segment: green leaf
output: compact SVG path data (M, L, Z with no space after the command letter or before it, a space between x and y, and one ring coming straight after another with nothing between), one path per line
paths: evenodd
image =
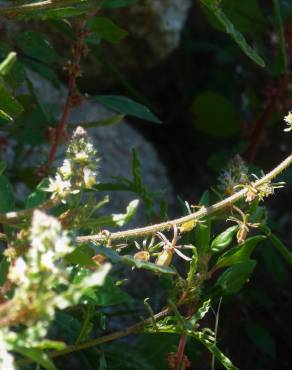
M26 357L30 358L31 359L35 362L43 367L48 370L57 370L57 369L51 360L45 352L41 350L31 348L29 349L21 347L17 347L12 349Z
M266 237L264 236L256 236L249 238L243 243L231 249L219 257L214 269L216 270L220 268L229 266L244 262L247 260L249 260L252 253L257 244L262 241L266 239Z
M1 174L0 179L0 213L3 213L8 212L14 209L14 195L12 187L7 177Z
M237 224L236 226L234 226L230 227L216 237L212 242L210 247L212 252L216 253L221 251L230 245L236 232L238 228Z
M31 208L36 207L44 202L48 199L48 192L44 189L47 189L49 185L49 180L48 178L44 178L37 186L35 190L29 195L26 201L25 207L27 208Z
M193 329L196 323L202 319L208 312L211 306L211 300L209 299L202 303L202 305L197 311L190 319L189 321L191 325L191 329Z
M128 35L128 32L118 26L112 21L108 18L104 17L96 17L88 21L88 28L93 31L100 37L105 40L111 43L117 44L118 43L124 38Z
M0 108L0 118L5 119L3 120L13 121L13 118L6 113L2 110Z
M16 40L19 47L27 56L31 57L47 64L53 63L58 61L59 57L53 47L47 39L41 33L33 31L22 32L18 33Z
M209 247L210 240L211 234L211 221L206 219L204 223L198 223L195 228L194 231L194 245L195 245L197 249L199 254L202 254L208 251Z
M245 326L245 329L247 334L249 338L256 347L260 350L274 359L276 358L276 346L275 341L272 336L267 329L263 327L251 322L247 322Z
M76 247L74 251L71 253L65 256L65 259L67 263L78 265L80 266L89 268L90 267L96 267L96 263L92 260L92 257L81 247Z
M137 0L102 0L100 4L99 5L100 8L114 8L125 7L129 5L133 4L137 2Z
M224 355L216 345L213 341L210 340L208 335L202 332L195 332L194 331L193 336L205 346L216 358L227 370L238 370L238 368L233 365L229 358Z
M203 4L210 10L217 19L224 27L226 33L230 35L230 36L237 44L249 58L262 67L265 67L265 62L256 51L256 50L251 47L247 42L242 34L237 30L235 28L233 24L218 5L212 1L208 0L202 0Z
M229 100L228 100L223 96L214 92L208 91L204 92L195 99L191 107L191 111L195 114L196 118L195 125L199 130L206 134L219 138L233 136L240 129L240 120L237 112Z
M134 259L132 256L128 255L121 256L116 252L113 249L105 247L100 246L95 248L95 250L97 254L101 254L107 257L113 263L123 263L133 267L149 270L156 273L171 274L176 274L176 273L172 268L159 266L155 264L150 262L146 262L139 260Z
M23 107L4 86L0 84L0 109L2 112L2 118L8 119L13 118L18 115L23 111Z
M0 76L4 77L5 76L9 73L16 61L16 53L14 52L10 52L4 60L4 61L1 62L0 67Z
M226 295L234 294L240 291L245 283L247 282L253 271L256 265L256 261L252 260L249 260L232 266L222 273L216 282L215 287L221 288Z
M161 123L158 117L153 114L148 108L143 105L132 100L126 97L117 95L101 95L95 97L95 100L108 108L121 113L131 116L137 117L144 120L156 123Z
M8 257L3 256L0 263L0 286L1 286L5 283L6 279L10 264L7 258Z

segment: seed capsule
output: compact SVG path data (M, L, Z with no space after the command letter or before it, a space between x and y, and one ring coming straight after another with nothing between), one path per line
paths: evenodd
M246 227L240 227L236 235L237 240L238 244L239 244L243 243L246 239L248 232L248 228Z
M170 265L172 261L173 255L173 251L170 249L164 249L158 256L155 262L156 265L166 267Z
M148 262L150 259L150 255L148 251L141 251L137 252L134 256L134 259L139 260L146 262Z

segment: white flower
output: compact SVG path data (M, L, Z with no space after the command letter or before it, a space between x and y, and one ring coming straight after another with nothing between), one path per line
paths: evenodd
M7 370L12 370L16 369L14 362L13 356L8 352L10 346L8 344L5 339L5 337L1 329L0 331L0 369Z
M287 123L288 127L283 130L286 132L291 131L292 129L292 111L289 111L288 116L287 114L284 118L284 121Z
M74 158L77 163L83 163L87 161L88 161L89 157L88 153L85 152L85 151L82 151L75 153L75 157Z
M47 191L52 192L56 195L61 197L65 197L70 192L71 184L70 180L63 180L61 176L57 173L55 178L53 179L51 178L49 179L50 183L48 189L47 187Z
M29 279L27 277L27 273L28 267L23 258L22 257L18 257L15 262L13 266L11 268L9 272L9 279L17 284L21 284L26 285L29 281Z
M72 176L73 174L73 170L71 162L67 159L65 159L62 166L60 167L59 171L65 180L66 180Z
M97 173L88 168L84 168L83 172L84 178L84 183L86 188L88 189L92 188L92 186L96 184L96 179Z

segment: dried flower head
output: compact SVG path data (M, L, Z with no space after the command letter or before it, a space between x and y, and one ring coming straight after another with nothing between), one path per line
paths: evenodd
M233 159L231 159L226 168L218 177L218 187L219 191L225 194L230 195L234 193L236 188L239 184L245 184L249 182L248 173L248 168L246 164L240 156L236 155Z

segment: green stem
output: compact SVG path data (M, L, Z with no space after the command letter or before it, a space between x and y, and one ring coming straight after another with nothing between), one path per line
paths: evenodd
M286 50L286 43L285 39L283 23L280 6L279 0L273 0L275 16L277 28L278 38L279 38L280 46L282 61L283 69L283 73L287 74L288 72L288 62Z
M278 251L290 266L292 267L292 254L288 249L281 241L278 237L271 232L270 228L266 226L261 226L262 229L266 234L268 238L272 243Z

